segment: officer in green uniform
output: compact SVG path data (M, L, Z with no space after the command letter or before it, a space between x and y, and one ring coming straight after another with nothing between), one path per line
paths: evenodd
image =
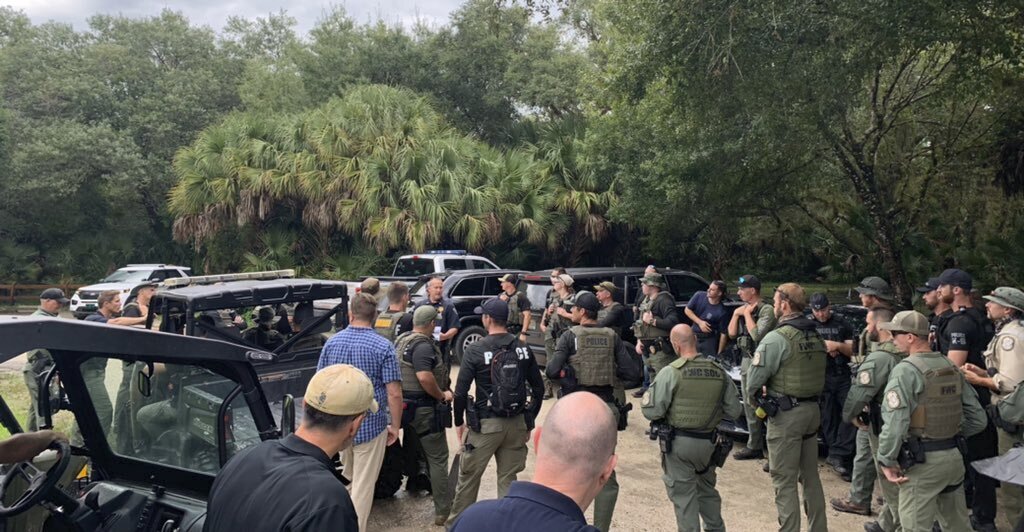
M580 324L572 327L561 336L545 370L549 379L559 380L561 387L560 396L579 391L591 392L606 402L618 423L620 411L615 399L614 388L619 379L635 380L639 375L630 375L634 368L628 357L632 356L612 329L598 326L596 320L601 304L593 293L581 290L577 295L572 312L573 321ZM614 471L594 501L594 526L604 532L609 530L618 494L618 484Z
M388 287L387 294L389 306L384 312L379 313L374 325L375 331L390 342L395 342L396 338L404 331L400 331L400 321L405 317L408 312L409 297L409 289L407 285L399 281L391 283Z
M499 298L507 303L509 308L509 314L508 329L510 333L516 335L520 341L526 342L528 330L532 319L531 304L526 294L516 288L520 278L515 274L506 274L499 278L501 290Z
M868 435L871 453L876 455L878 448L878 435L881 430L881 404L885 387L892 369L897 364L907 355L895 348L890 331L878 328L878 324L890 322L895 314L891 309L878 307L867 312L867 330L875 348L859 366L843 407L842 416L843 421L854 424ZM894 532L899 530L898 509L898 486L886 480L878 468L875 473L879 477L884 503L877 521L866 524L864 528L870 532Z
M741 386L745 391L751 359L759 342L776 326L777 319L773 308L762 301L760 293L762 283L755 275L744 275L739 278L737 296L745 303L734 311L727 329L729 339L735 339L742 356L741 365ZM746 447L733 455L738 460L758 459L764 457L765 441L765 428L764 421L756 415L749 398L744 397L744 408L749 434Z
M649 363L654 375L676 359L672 351L669 336L670 330L680 322L673 295L669 291L663 276L658 273L652 273L645 276L640 280L645 297L638 307L638 315L633 327L634 333L638 341L636 348L637 354L649 353Z
M965 470L963 453L967 451L964 438L981 432L988 423L973 387L967 385L955 364L941 354L931 351L928 340L929 324L925 316L915 311L904 311L896 314L891 322L879 324L879 328L891 331L896 348L909 355L893 368L885 389L882 410L883 425L879 438L876 458L886 479L899 486L899 521L905 532L930 532L937 519L943 530L970 531L963 485Z
M767 414L767 445L780 527L782 532L800 530L800 499L797 492L798 482L803 488L804 506L808 521L808 531L827 532L824 495L818 471L817 436L821 419L818 397L823 390L827 355L824 343L817 331L815 323L801 314L808 303L803 287L794 283L785 283L777 288L774 295L775 315L780 318L778 327L763 337L751 360L744 396L751 403Z
M652 427L668 433L659 436L671 442L670 448L662 456L663 477L668 495L674 506L678 531L695 532L701 531L701 518L706 531L726 530L721 515L721 498L716 489L716 458L724 459L727 455L727 447L716 448L716 427L724 415L736 418L743 412L734 384L725 371L712 361L699 355L696 339L690 326L681 323L671 330L671 342L679 358L658 373L642 400L642 411L645 417L653 422Z
M26 353L27 362L23 368L23 375L29 394L30 403L26 423L26 432L38 431L40 418L38 410L39 379L53 367L53 361L47 350L37 349ZM60 288L49 288L40 293L40 304L38 309L31 316L58 317L60 309L69 302Z
M399 359L402 381L402 391L404 404L403 429L406 434L415 434L426 456L435 511L435 525L443 525L451 510L451 500L448 493L448 447L445 429L451 426L451 412L448 406L454 397L450 389L450 366L432 336L437 312L433 306L425 305L417 308L413 315L413 330L398 337L395 351Z

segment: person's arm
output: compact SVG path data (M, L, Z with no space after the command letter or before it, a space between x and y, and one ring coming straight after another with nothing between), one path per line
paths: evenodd
M637 366L633 362L634 358L624 342L622 342L620 338L616 337L615 341L616 367L616 376L620 381L629 382L638 382L642 377L638 370Z
M744 409L739 399L737 389L735 384L726 373L724 376L725 386L722 409L726 415L735 420L744 416Z
M574 346L576 335L570 330L567 331L558 338L553 355L549 357L545 370L546 376L550 379L556 380L562 377L560 374L574 350Z
M877 358L870 356L859 366L857 373L854 377L854 382L849 391L842 410L842 418L844 422L851 423L861 413L871 400L886 383L877 378L876 365L880 362Z
M824 340L824 342L826 349L830 354L835 353L848 358L852 357L852 350L853 344L852 340L842 341Z
M420 385L428 395L441 402L446 402L451 400L451 392L446 392L441 390L432 370L438 362L431 345L426 342L420 342L415 347L411 355L416 378Z
M981 406L977 393L971 386L964 384L962 396L962 408L963 414L961 424L961 432L964 437L971 437L983 431L986 427L988 423L988 418L986 413Z
M462 426L464 423L464 415L467 405L469 389L475 377L476 371L476 357L472 350L467 350L462 362L456 383L454 394L453 408L454 422L455 426Z
M746 388L743 395L752 405L756 405L755 398L759 395L771 376L777 373L788 346L785 339L779 335L766 336L758 346L752 358L748 371Z
M889 380L886 386L882 402L882 411L883 425L879 438L879 446L876 458L882 466L890 468L898 468L897 458L903 442L903 436L909 431L910 414L916 407L917 396L923 384L916 374L916 369L911 368L909 364L897 364L893 369Z
M390 420L388 428L387 445L393 444L398 439L398 432L401 427L401 419L403 408L403 400L401 382L394 381L386 383L387 399L389 408Z
M672 297L658 297L652 306L652 310L655 315L654 322L655 327L667 331L671 330L674 326L681 323Z
M108 324L125 326L132 326L146 323L146 317L121 317L108 319L107 322Z
M662 421L667 414L673 398L675 389L679 382L679 372L669 368L658 373L655 377L641 402L641 411L645 418L652 421Z
M728 338L729 338L727 334L723 332L719 336L719 341L717 350L717 354L720 354L724 352L728 344Z
M527 365L526 378L530 388L534 416L538 415L542 406L544 393L544 381L541 374L539 366L529 347L524 344L520 344L519 349L526 349L528 363Z
M727 327L727 334L729 339L734 339L738 337L739 333L739 319L745 319L741 310L744 307L739 307L734 310Z
M950 340L947 357L959 367L963 366L967 361L971 344L976 337L977 333L973 320L965 314L960 314L953 317L947 324L946 331L949 336Z
M704 333L710 332L710 325L694 313L689 304L684 308L684 313L689 320L693 323L695 327L699 328Z
M525 294L519 293L519 307L522 313L522 328L520 336L523 340L526 337L532 320L532 308L528 299Z
M754 327L750 329L750 335L755 342L759 342L772 330L777 326L777 319L772 305L763 305L760 310ZM752 315L748 314L746 316L748 328L753 320Z
M49 447L51 443L58 441L67 442L67 438L60 433L50 430L15 434L0 442L0 464L14 464L31 460Z
M458 314L454 306L450 301L446 301L444 305L444 319L448 329L440 335L439 341L446 341L451 339L458 335L460 323Z

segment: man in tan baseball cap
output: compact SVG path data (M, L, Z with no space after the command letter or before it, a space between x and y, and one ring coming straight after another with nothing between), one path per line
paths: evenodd
M342 478L340 483L332 459L342 450L351 445L362 421L368 412L377 412L379 406L375 400L372 382L361 370L351 365L337 364L327 367L315 374L307 386L302 423L295 433L280 439L265 441L234 456L217 476L211 489L204 530L333 530L357 532L359 528L357 513L345 485L348 481ZM284 493L274 487L284 485L290 486L290 491Z

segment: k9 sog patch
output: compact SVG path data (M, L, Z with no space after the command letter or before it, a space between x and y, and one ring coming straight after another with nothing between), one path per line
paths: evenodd
M870 385L871 381L871 373L868 371L861 371L858 375L858 382L863 385Z
M1010 351L1014 349L1015 342L1014 338L1010 336L1004 336L1001 341L1000 345L1003 351Z
M887 404L890 409L896 409L901 407L902 405L901 399L899 393L895 390L890 390L886 395L886 400Z

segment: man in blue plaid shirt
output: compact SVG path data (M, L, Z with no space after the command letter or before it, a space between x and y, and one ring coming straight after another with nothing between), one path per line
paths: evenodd
M368 413L357 433L353 445L342 452L342 462L345 467L345 473L351 480L350 492L358 517L360 530L365 531L372 504L374 489L384 456L386 446L392 444L397 439L401 424L402 404L401 377L393 345L374 331L373 324L376 317L376 300L370 295L357 293L350 302L350 325L329 339L323 348L318 365L318 370L334 364L349 364L363 371L373 383L375 399L381 407L377 413Z

